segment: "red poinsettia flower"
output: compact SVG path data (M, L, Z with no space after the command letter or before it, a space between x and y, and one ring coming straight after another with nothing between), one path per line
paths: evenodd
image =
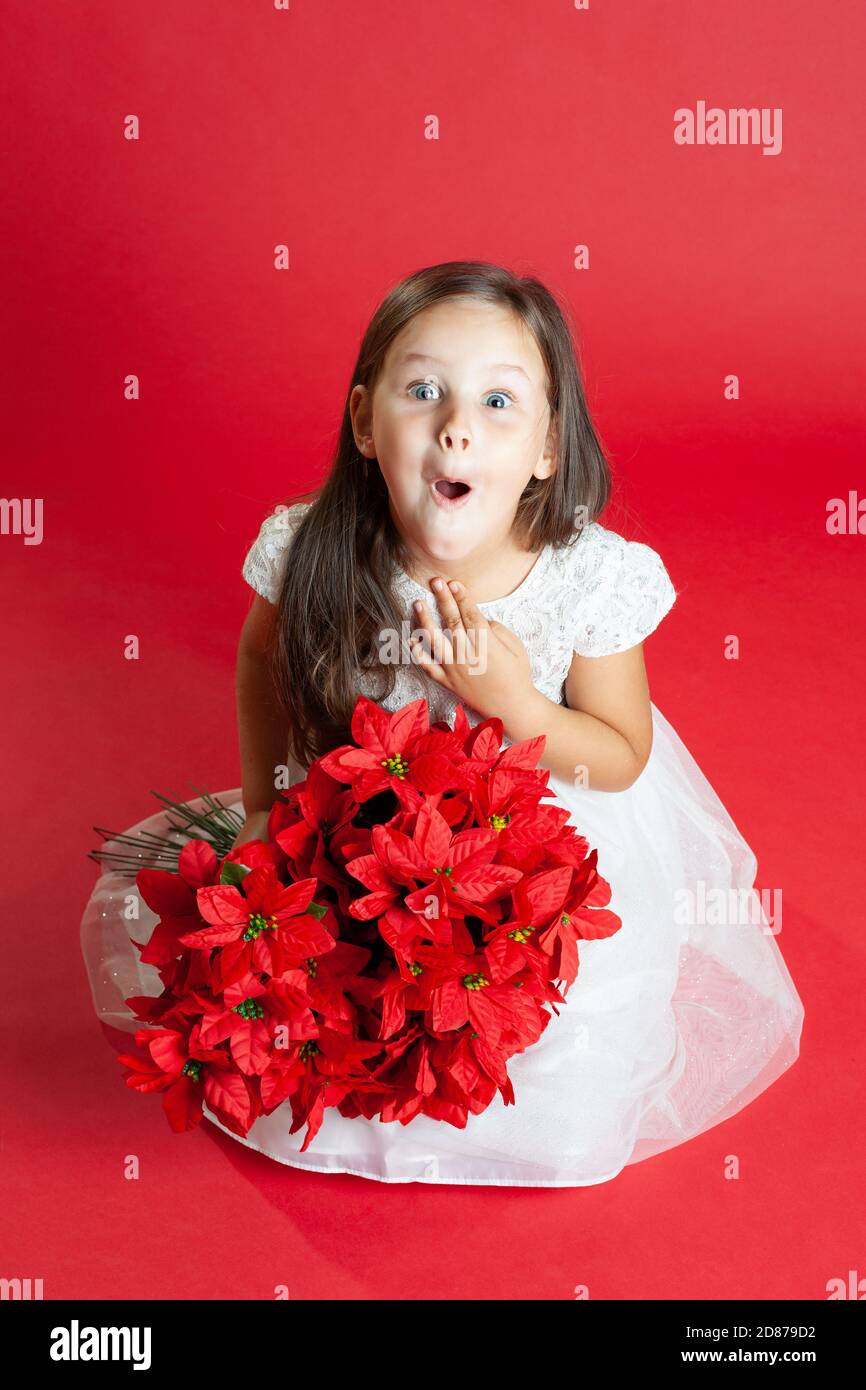
M603 910L611 897L610 885L596 873L597 851L593 850L583 863L576 867L565 865L523 879L514 894L515 918L510 929L535 934L534 944L550 958L553 977L566 983L565 993L578 974L577 939L597 939L609 936L621 928L621 920L614 912ZM510 952L502 952L501 938L493 953L500 963L510 958Z
M199 993L207 994L212 988L213 980L209 962L206 954L179 947L182 952L180 956L158 969L164 992L159 996L131 996L124 1001L133 1011L138 1022L154 1024L161 1023L165 1026L174 1026L176 1020L188 1013L195 1015L202 1012L195 999Z
M201 1122L203 1100L234 1133L246 1134L252 1113L251 1096L242 1076L233 1069L225 1049L204 1047L199 1040L199 1031L196 1025L188 1036L171 1029L152 1030L144 1029L136 1031L135 1040L144 1050L144 1055L122 1054L116 1060L128 1068L125 1079L128 1086L143 1092L164 1091L163 1106L172 1130L179 1133L192 1128Z
M420 986L418 978L423 972L421 966L413 960L407 960L400 952L398 958L399 969L391 971L386 978L377 983L373 992L373 998L378 1005L380 1021L377 1036L384 1040L391 1040L405 1027L408 1013L427 1008L429 992L426 988L426 981Z
M499 1047L504 1033L509 1032L529 1040L533 1029L527 1027L530 1015L538 1010L533 1000L527 1006L521 992L517 966L511 976L503 976L501 965L487 956L484 950L465 956L438 947L421 944L416 951L417 962L428 975L430 1027L437 1033L452 1032L470 1024L472 1031L482 1035L489 1048Z
M361 803L382 791L391 790L405 809L417 809L423 793L438 794L459 783L459 775L453 763L460 751L453 734L440 730L430 731L427 700L419 699L390 714L362 695L356 703L351 722L351 731L357 745L344 745L323 756L318 762L336 780L350 783L354 797Z
M354 1021L357 1011L350 996L362 985L362 974L372 954L367 948L339 939L332 950L320 956L306 959L301 965L306 977L306 994L311 1006L324 1023L340 1032Z
M301 1151L305 1150L320 1127L326 1104L337 1104L348 1094L362 1088L376 1088L377 1084L364 1066L364 1062L382 1052L380 1043L355 1039L352 1035L322 1027L315 1038L290 1045L281 1056L275 1052L271 1065L261 1078L261 1102L265 1113L270 1113L287 1098L291 1102L293 1118L289 1133L295 1133L305 1122L309 1126Z
M549 781L549 771L537 766L546 744L546 737L542 735L511 744L503 750L500 746L504 728L500 719L490 718L479 724L467 739L465 745L467 760L463 770L464 780L489 777L494 770L507 771L516 783L525 785L530 789L545 788Z
M334 889L340 911L346 911L351 898L349 881L344 870L345 861L369 849L369 828L356 826L353 822L359 808L353 792L325 772L318 762L313 762L304 783L294 789L291 799L280 808L278 817L273 814L279 808L276 803L269 822L269 831L274 837L292 878L298 880L313 876Z
M284 862L284 857L276 845L262 840L250 840L228 852L224 857L223 864L235 863L251 869L265 865L271 865L278 871Z
M574 850L575 861L585 856L588 846L568 824L571 815L566 808L558 805L541 803L541 798L548 794L544 784L516 778L513 773L501 767L494 767L486 777L478 776L470 782L470 794L475 822L496 829L499 837L497 856L500 862L511 864L527 872L537 867L549 854L551 845L565 839L579 841L580 848Z
M141 869L137 874L136 884L145 902L160 918L146 945L137 943L142 961L160 968L173 962L181 950L180 938L199 921L196 895L198 888L219 882L220 863L212 846L203 840L195 839L187 842L179 853L177 874L164 870Z
M285 886L278 879L272 865L262 865L252 870L242 880L243 892L233 885L224 884L200 889L196 898L201 917L212 925L208 928L187 933L181 938L182 944L198 949L222 948L214 968L221 989L255 970L277 976L307 957L320 955L334 947L334 938L308 910L318 884L313 878Z
M455 942L461 950L471 950L473 942L461 923L467 914L495 924L499 919L481 906L506 893L522 876L518 869L493 862L497 851L497 832L492 829L471 829L454 834L435 806L425 801L419 810L411 836L387 826L373 827L373 854L352 861L345 867L371 891L352 902L349 914L362 920L380 916L379 931L396 952L407 953L415 941L426 937L445 945Z
M228 1041L232 1057L240 1071L247 1075L261 1075L270 1064L278 1030L284 1029L294 1038L313 1038L317 1032L317 1024L304 987L306 976L295 970L290 988L284 982L271 979L265 984L258 975L248 974L226 988L223 998L212 1003L202 1018L200 1037L203 1044L213 1046L220 1042Z

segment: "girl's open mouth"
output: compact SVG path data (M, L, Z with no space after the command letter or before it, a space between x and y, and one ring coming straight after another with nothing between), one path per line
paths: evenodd
M473 491L471 485L462 480L454 479L438 478L429 486L435 502L440 506L448 510L452 510L459 507L467 502Z
M471 489L467 483L457 480L452 481L444 478L436 481L435 485L438 491L447 498L454 498L463 495Z

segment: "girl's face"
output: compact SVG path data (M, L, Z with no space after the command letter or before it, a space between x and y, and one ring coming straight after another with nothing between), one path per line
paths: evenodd
M509 536L519 499L531 477L548 478L556 469L543 359L531 334L507 308L466 298L432 306L416 315L391 344L372 395L364 386L354 386L349 403L358 447L367 457L376 459L389 490L392 519L413 551L443 567L470 556L492 554Z

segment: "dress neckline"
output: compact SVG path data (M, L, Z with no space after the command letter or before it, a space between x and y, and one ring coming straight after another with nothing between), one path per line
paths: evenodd
M546 571L553 553L553 546L548 542L539 553L532 567L517 587L508 594L492 600L479 601L477 606L483 611L489 607L505 605L520 599L525 599L527 592L536 586ZM410 577L403 569L397 569L397 579L403 588L418 596L423 597L432 607L436 608L436 595L428 586Z

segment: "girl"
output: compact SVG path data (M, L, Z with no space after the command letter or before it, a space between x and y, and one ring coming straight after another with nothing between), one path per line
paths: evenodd
M432 719L451 720L461 702L472 725L493 714L503 720L506 744L543 734L550 788L598 855L622 927L611 939L580 942L580 969L565 1006L533 1047L509 1061L517 1104L505 1108L500 1095L462 1130L421 1115L406 1126L343 1116L330 1107L312 1146L302 1155L303 1130L290 1135L290 1103L259 1119L242 1142L289 1165L397 1182L578 1186L606 1181L632 1163L684 1141L732 1115L774 1081L798 1056L803 1009L754 888L756 859L678 735L650 700L642 644L673 605L677 594L658 554L597 522L610 493L609 473L588 411L566 317L545 286L486 263L460 262L423 269L393 288L372 319L353 372L335 462L321 491L267 516L242 568L256 594L238 644L237 690L245 823L236 844L264 836L278 772L289 758L289 782L301 779L311 759L350 739L349 718L360 691L392 711L424 695ZM409 633L408 659L396 664L381 657L384 636Z
M424 696L431 719L452 723L459 702L472 725L493 714L503 721L505 745L543 734L550 791L597 854L621 928L610 938L580 941L578 976L538 1042L508 1062L516 1104L506 1107L500 1094L462 1129L422 1115L405 1125L341 1116L333 1106L304 1154L304 1126L292 1134L290 1101L257 1120L241 1140L204 1105L204 1115L233 1138L287 1165L386 1181L559 1187L596 1184L731 1117L780 1076L798 1057L803 1008L754 887L756 858L677 734L649 698L642 643L671 609L677 594L657 552L598 523L611 489L608 469L587 408L569 327L561 308L543 284L486 263L458 262L422 269L393 288L372 318L353 372L334 465L322 489L266 515L242 568L256 594L238 642L237 693L245 821L235 844L263 837L276 788L302 780L310 761L351 738L350 719L359 692L392 711ZM135 883L110 874L95 887L81 930L96 1007L107 1030L131 1028L127 996L160 993L160 979L133 954L130 938L146 935L122 910Z

